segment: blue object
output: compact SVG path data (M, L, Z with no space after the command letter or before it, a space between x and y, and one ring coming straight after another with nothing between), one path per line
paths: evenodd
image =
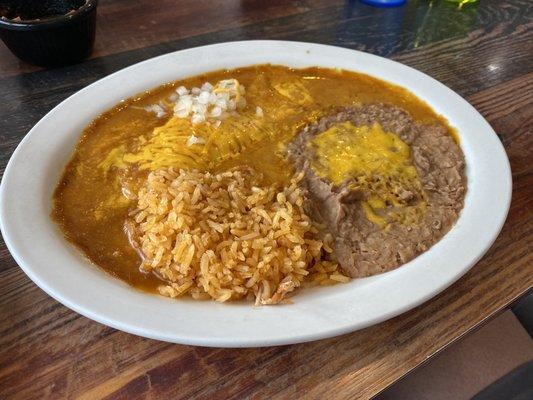
M394 7L404 5L406 2L406 0L359 0L362 2L372 6L379 7Z

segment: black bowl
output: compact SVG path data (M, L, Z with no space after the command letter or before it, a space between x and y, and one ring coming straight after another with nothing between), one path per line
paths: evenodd
M0 18L0 37L13 54L19 58L29 63L41 66L57 66L75 63L81 61L91 53L94 44L96 17L96 11L98 0L87 0L86 4L69 14L47 18L41 20L17 21Z

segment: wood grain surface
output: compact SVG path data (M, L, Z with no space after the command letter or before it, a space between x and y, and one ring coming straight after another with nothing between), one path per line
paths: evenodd
M429 302L387 322L343 336L305 344L255 349L221 349L174 345L133 336L99 324L74 313L45 294L17 266L4 244L0 241L0 399L60 399L64 398L107 399L224 399L251 398L368 399L466 333L491 318L533 287L533 215L533 61L532 4L530 0L483 0L460 11L445 1L410 0L405 7L390 9L371 8L356 1L312 0L286 1L160 0L100 0L96 48L91 58L80 64L47 71L21 63L0 44L0 174L23 135L56 104L86 85L132 63L175 50L224 41L263 38L307 41L338 45L393 58L433 76L468 99L494 127L506 149L513 172L513 200L507 221L494 245L470 272Z

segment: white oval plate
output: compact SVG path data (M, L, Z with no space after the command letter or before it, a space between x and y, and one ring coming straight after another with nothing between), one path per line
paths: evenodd
M24 138L9 161L0 188L0 225L6 244L19 265L34 282L51 296L68 307L89 318L118 329L149 338L191 345L231 347L270 346L315 340L354 331L396 316L424 302L450 285L469 270L490 247L504 223L510 202L512 185L510 167L504 149L492 128L474 108L457 94L429 76L396 62L358 51L316 44L276 41L246 41L219 44L179 51L142 62L117 72L92 84L68 98L47 114ZM138 291L111 277L86 260L80 252L66 241L50 216L53 191L83 129L96 117L122 100L164 83L210 71L263 63L279 64L298 68L312 66L336 68L362 72L407 88L445 117L458 129L467 164L468 191L461 216L451 231L428 251L402 267L387 273L331 287L302 290L293 298L294 304L259 307L244 303L226 304L193 301L188 299L172 300Z

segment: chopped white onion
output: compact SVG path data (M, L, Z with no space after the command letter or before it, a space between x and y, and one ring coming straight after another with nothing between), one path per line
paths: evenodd
M207 110L207 106L204 104L198 103L196 103L192 105L192 112L198 114L205 114Z
M189 147L195 144L203 144L205 143L205 139L201 138L194 135L192 135L188 138L187 142L187 146Z
M181 86L176 89L176 93L181 96L187 95L189 92L189 91L186 87L182 86Z
M219 99L215 102L215 106L216 106L224 110L227 109L227 101L223 99Z
M210 92L206 91L203 91L199 94L198 98L198 102L202 104L208 104L209 102L210 96Z
M185 109L181 109L177 110L175 108L174 113L174 115L179 118L187 118L190 113L189 111Z
M213 117L219 117L222 113L222 109L220 107L216 106L217 107L213 107L210 114Z
M151 112L155 113L158 118L160 118L166 115L166 111L164 107L162 105L158 104L154 104L144 108L146 112Z
M214 89L213 85L208 82L206 82L202 85L201 90L204 91L210 92Z
M205 115L201 114L194 113L191 119L191 121L193 124L197 124L201 123L205 121Z
M203 83L200 88L195 86L189 90L184 86L180 86L176 88L174 93L169 96L168 100L174 104L173 111L174 116L181 118L190 118L193 124L197 124L208 121L215 127L220 126L221 121L231 116L238 116L237 110L245 108L247 103L244 97L245 89L236 79L228 79L219 81L215 86L208 82ZM167 114L165 104L161 103L145 107L147 111L154 112L159 118Z
M222 99L226 101L229 101L230 97L230 94L227 92L219 92L221 93L217 93L217 97L220 99Z

